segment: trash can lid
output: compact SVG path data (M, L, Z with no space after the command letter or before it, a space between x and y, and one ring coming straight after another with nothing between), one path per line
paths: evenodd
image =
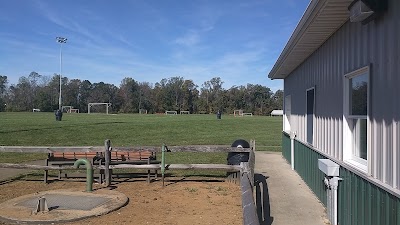
M237 139L239 140L235 140L231 146L232 147L239 147L246 148L250 148L250 146L249 142L246 142L248 141L241 139Z

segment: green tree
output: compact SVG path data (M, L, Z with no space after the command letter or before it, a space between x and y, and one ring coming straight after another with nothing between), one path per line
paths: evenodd
M138 106L139 110L142 109L144 109L148 111L148 113L153 113L154 111L154 101L152 85L150 83L146 82L142 82L140 83L139 84L139 102Z
M132 78L127 77L122 80L118 92L119 103L118 108L119 106L119 111L125 113L137 113L139 109L139 101L140 103L139 97L140 95L139 84Z
M190 111L190 113L192 113L196 112L197 108L195 104L198 99L198 96L199 92L197 89L197 87L192 80L185 80L183 84L182 85L182 90L181 103L180 110L186 111Z
M80 83L78 98L80 112L87 112L88 110L88 104L90 99L92 88L92 84L90 81L86 80L85 80Z

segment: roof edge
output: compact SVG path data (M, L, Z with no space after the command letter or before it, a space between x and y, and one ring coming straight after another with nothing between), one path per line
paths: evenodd
M283 79L283 77L277 77L276 73L283 63L288 55L289 55L291 51L305 32L308 27L323 8L328 1L326 0L312 0L309 4L303 15L285 46L279 57L271 70L267 76L271 79Z

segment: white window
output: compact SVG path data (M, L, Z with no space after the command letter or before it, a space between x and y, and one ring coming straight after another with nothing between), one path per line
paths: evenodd
M343 160L350 164L365 172L368 172L369 149L370 147L368 143L370 135L370 128L368 114L369 116L369 92L370 88L369 75L369 67L365 67L345 75L344 82L344 102L343 110L344 108L343 123Z
M284 99L284 121L283 127L284 131L288 132L288 134L291 130L291 99L291 95L286 95Z

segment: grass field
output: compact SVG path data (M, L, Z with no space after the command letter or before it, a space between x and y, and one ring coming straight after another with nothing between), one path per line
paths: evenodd
M64 114L61 121L56 121L53 113L0 113L0 146L103 146L105 139L110 139L113 146L160 146L164 143L169 146L180 145L230 145L235 139L256 140L256 150L281 151L281 139L282 117L264 117L260 116L246 117L237 117L222 115L222 120L217 120L215 115L150 115L128 114L109 115L101 114ZM173 153L167 157L167 163L226 163L226 157L224 153L205 154L200 155L193 155L199 153ZM44 157L44 154L20 154L16 157L16 153L0 153L0 162L20 162L33 160Z
M217 120L215 115L149 115L127 114L110 115L98 114L64 114L62 121L56 121L53 113L0 113L0 145L11 146L85 146L89 145L102 146L105 139L110 139L113 146L132 146L149 145L160 146L164 143L169 146L178 145L196 145L200 144L221 145L229 145L235 140L241 138L246 140L255 139L257 144L257 150L280 151L281 141L282 117L263 117L259 116L247 117L236 117L223 115L222 120Z

